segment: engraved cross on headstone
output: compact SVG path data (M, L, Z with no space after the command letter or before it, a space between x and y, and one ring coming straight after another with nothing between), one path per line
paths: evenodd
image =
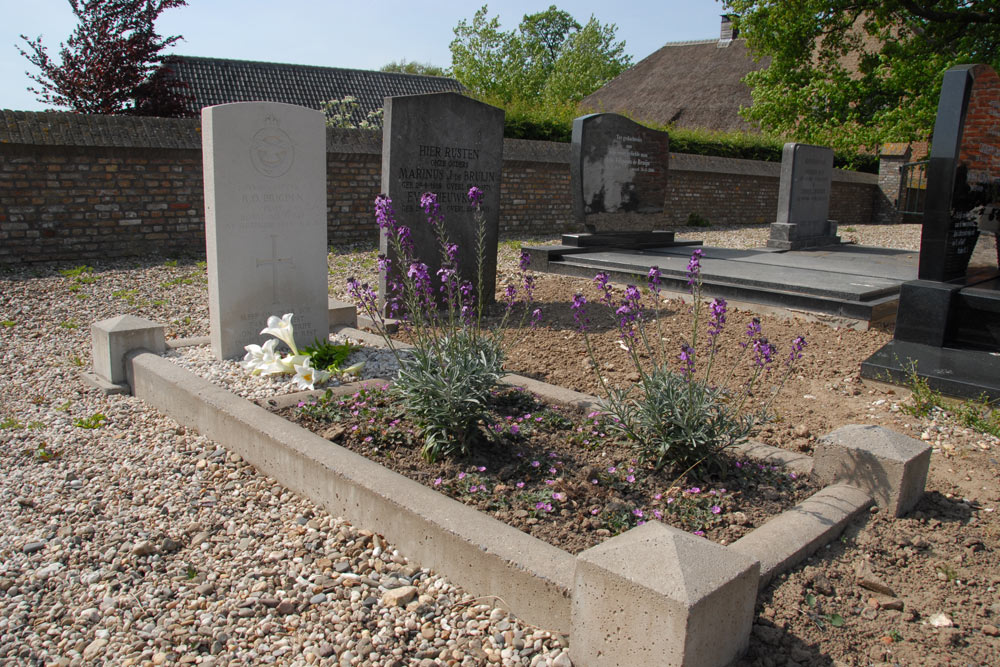
M277 255L277 235L271 235L271 246L272 250L270 259L256 258L256 264L257 268L264 266L270 265L272 269L272 304L278 304L277 291L277 271L279 263L288 263L294 267L294 259L288 257L280 259Z

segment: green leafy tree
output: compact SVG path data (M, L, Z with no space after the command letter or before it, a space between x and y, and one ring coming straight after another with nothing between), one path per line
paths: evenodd
M753 104L741 112L745 118L765 129L806 142L825 144L841 150L870 150L885 142L927 139L931 135L944 71L957 64L983 62L997 67L1000 42L1000 0L801 0L793 3L774 0L724 0L725 9L736 14L736 26L756 57L770 57L769 67L749 74L744 81L752 88Z
M65 43L60 43L58 59L51 58L41 36L31 39L21 34L27 48L17 47L20 53L39 69L39 74L27 74L40 88L29 88L41 102L83 113L104 114L183 115L186 85L156 71L164 49L180 40L180 36L162 37L155 32L154 22L167 9L186 5L186 0L67 0L79 23Z
M427 63L422 63L403 59L399 61L392 61L381 67L380 72L386 72L412 74L443 77L447 75L443 68Z
M552 5L546 11L524 16L516 30L502 31L498 17L488 17L488 8L485 4L474 15L470 23L462 19L454 29L455 38L450 46L452 57L452 75L475 94L491 102L504 105L521 102L557 104L577 101L619 74L631 64L631 58L625 52L625 42L615 42L617 27L613 24L603 25L593 17L582 27L570 14Z

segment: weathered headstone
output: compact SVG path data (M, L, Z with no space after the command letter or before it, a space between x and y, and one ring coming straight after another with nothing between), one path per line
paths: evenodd
M768 247L783 250L797 249L835 244L840 242L836 232L836 223L828 219L833 167L833 151L826 147L795 143L786 143L783 148L776 222L771 224Z
M325 125L323 113L289 104L250 102L215 106L202 109L202 120L211 346L217 358L233 358L244 355L244 345L263 342L259 333L269 316L292 312L296 341L302 346L328 334L327 246Z
M456 93L430 94L385 98L382 163L382 191L391 198L398 225L410 227L416 257L428 266L434 280L440 267L440 251L432 229L420 205L422 195L430 191L437 195L449 240L458 246L459 276L477 286L476 248L478 228L467 194L470 188L476 186L484 192L481 206L485 219L483 290L487 302L492 302L496 283L496 258L498 238L504 116L503 110ZM380 240L380 251L393 261L392 249L384 232ZM385 276L380 280L380 299L386 298Z
M927 172L927 194L922 230L918 280L902 284L894 339L862 364L863 376L905 382L913 371L936 390L973 399L983 394L1000 399L1000 304L1000 254L995 237L1000 216L1000 77L987 65L964 65L951 68L944 75Z
M669 138L667 133L642 126L620 115L600 112L576 118L573 123L571 153L571 194L575 220L593 232L649 231L662 222L669 156Z

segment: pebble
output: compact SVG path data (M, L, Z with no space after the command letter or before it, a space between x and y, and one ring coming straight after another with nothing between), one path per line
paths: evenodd
M127 313L164 323L168 338L209 335L205 271L182 260L177 267L136 259L92 263L94 282L78 283L49 266L15 267L0 275L0 312L17 326L2 328L0 401L4 417L37 427L0 430L8 456L0 480L0 520L5 548L0 566L0 664L202 664L285 664L290 662L335 663L350 650L361 665L371 660L358 647L404 664L435 664L443 650L464 652L464 661L488 662L500 654L490 639L498 632L511 632L512 663L548 665L565 652L557 637L508 617L412 561L389 542L336 517L256 472L242 459L130 396L105 396L82 382L78 373L91 365L90 323ZM287 378L256 384L235 362L211 363L205 347L170 353L172 362L196 366L216 384L264 396L296 390ZM412 587L421 603L390 606L380 600L393 578L400 584L393 591ZM100 413L106 418L97 429L82 429L73 423ZM367 372L375 375L389 372L374 355L365 357ZM471 639L481 640L482 659L465 649ZM58 454L46 461L27 453L42 450ZM114 294L134 290L132 305ZM175 282L191 275L191 284Z

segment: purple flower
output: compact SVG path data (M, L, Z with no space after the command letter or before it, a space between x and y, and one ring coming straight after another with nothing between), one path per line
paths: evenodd
M660 269L656 266L652 266L649 270L647 278L648 278L648 287L654 294L658 294L660 291L661 279L662 275Z
M530 275L524 275L524 283L525 299L530 303L533 299L533 292L535 285L535 280L534 276Z
M693 287L700 278L701 266L700 262L703 254L703 250L699 248L694 250L690 259L687 269L688 285Z
M608 289L609 285L608 279L609 281L608 273L600 272L595 275L594 281L598 288L605 292Z
M607 469L609 474L613 474L617 471L616 467L612 466Z
M478 206L482 201L484 194L480 188L474 186L469 189L467 196L471 205Z
M520 488L524 488L525 484L526 483L522 481L518 481L516 484L516 487L520 489Z
M539 501L535 507L538 510L542 510L546 512L552 512L552 505L549 503L543 501Z
M536 309L532 311L530 325L533 328L537 327L540 322L542 317L542 313L541 309Z
M773 360L773 356L776 350L775 346L768 341L766 337L761 336L754 341L753 348L755 355L755 362L759 368L765 368L771 364Z
M394 212L392 206L391 199L383 194L379 194L375 200L375 211L377 223L380 229L390 229L395 225L394 216Z
M529 268L531 260L530 254L526 251L522 249L519 261L519 267L521 271L525 271Z
M654 509L653 514L656 519L662 519L663 513L659 510L655 510Z
M713 505L711 508L711 512L716 515L720 514L722 512L722 508L721 507L717 505Z
M642 510L638 508L637 508L633 510L632 514L638 518L642 518L644 515Z
M428 217L428 222L432 225L437 225L440 221L440 207L437 200L437 194L430 192L426 192L421 197L420 204L425 213Z
M700 487L691 487L685 491L685 493L694 494L699 494L701 491Z
M458 252L458 245L453 243L449 243L446 248L446 252L449 262L455 262L457 258Z
M634 483L635 481L635 476L633 475L627 475L626 478L626 482L630 483Z
M684 377L689 378L694 373L695 367L695 351L691 346L684 342L681 347L681 351L678 357L682 364L681 372Z
M595 515L595 516L599 514L599 509L595 508L594 507L591 511L591 515Z
M741 347L745 348L761 334L761 324L759 318L754 317L748 324L745 333L748 340L740 343Z
M571 306L573 313L574 319L580 331L585 331L589 321L586 317L584 307L587 302L586 298L581 294L576 294L573 298L573 302Z
M802 351L807 345L806 339L800 335L793 340L788 362L790 364L802 357Z
M553 492L552 497L555 500L559 501L563 501L566 499L566 495L564 493L558 492Z
M515 435L519 434L520 428L517 424L512 424L510 427L510 432Z
M533 460L530 465L535 468L539 467L540 466L540 462L536 460Z
M726 320L727 304L725 299L713 299L710 306L709 336L714 339L721 332Z
M436 486L437 486L441 485L442 481L442 479L440 476L433 481L433 485Z
M696 530L692 532L694 533L693 534L697 536L705 536L705 532L701 530Z
M460 472L458 475L458 479L461 480L466 476L466 473L464 472Z

